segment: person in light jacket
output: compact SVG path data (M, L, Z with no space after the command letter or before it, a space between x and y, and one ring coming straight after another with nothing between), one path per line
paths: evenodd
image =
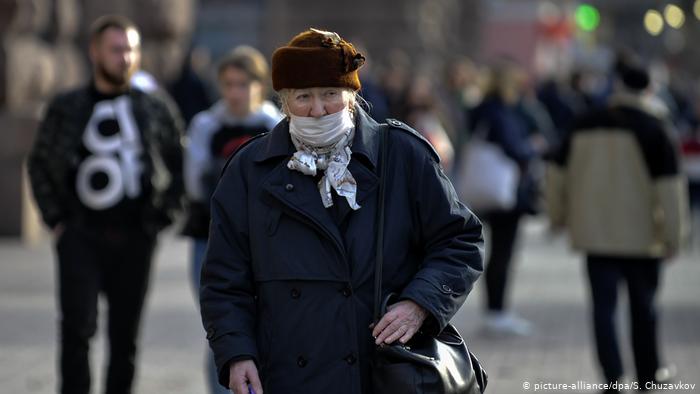
M247 46L239 46L223 57L217 66L218 84L222 98L210 108L197 114L193 119L187 134L188 140L184 162L185 188L188 199L188 218L183 234L193 237L193 247L191 267L192 286L198 296L202 263L207 245L210 216L208 203L212 195L222 169L230 155L241 145L254 136L269 131L281 120L282 116L277 107L269 101L265 100L265 87L269 78L268 66L263 55L255 48ZM207 354L207 370L209 387L211 394L227 392L218 383L212 355Z
M585 253L587 272L592 296L593 324L600 367L607 382L616 382L623 377L623 366L618 344L615 316L619 283L627 283L631 315L632 345L639 389L646 392L649 383L668 379L668 369L663 364L658 338L656 297L664 261L678 251L687 229L688 207L686 178L680 173L678 151L667 122L649 104L649 76L641 66L633 65L622 70L616 90L607 108L592 111L579 119L549 167L547 177L547 195L548 213L553 226L567 228L573 247ZM614 387L605 393L619 393Z

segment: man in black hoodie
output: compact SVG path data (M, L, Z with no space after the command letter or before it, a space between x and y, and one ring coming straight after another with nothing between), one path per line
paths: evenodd
M49 105L28 160L28 167L33 192L44 221L52 230L55 238L60 314L60 393L86 393L90 392L89 341L96 331L98 296L103 293L108 303L108 336L110 346L106 393L130 393L134 374L137 336L157 233L170 223L174 211L178 209L182 186L182 122L170 104L161 98L130 88L130 78L140 63L140 36L134 24L121 16L104 16L94 23L90 39L90 58L93 65L93 78L87 86L58 95Z

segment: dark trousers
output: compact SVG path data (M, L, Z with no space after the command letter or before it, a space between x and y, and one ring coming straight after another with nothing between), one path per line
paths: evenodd
M593 303L593 319L598 358L604 375L608 382L619 380L624 373L618 343L615 322L615 314L619 284L624 281L627 285L630 305L632 344L637 377L640 387L644 387L644 382L653 381L655 373L659 365L659 351L657 335L657 315L655 305L655 298L659 281L661 260L657 258L628 258L588 255L587 260L587 267Z
M89 394L91 381L88 359L89 343L97 329L98 298L100 294L104 295L108 304L108 324L109 362L106 377L106 394L130 393L135 369L136 344L141 314L148 283L152 256L156 239L139 230L99 231L69 225L58 240L56 246L58 261L58 285L60 312L60 393Z
M485 215L485 219L490 229L491 237L489 251L489 257L485 271L485 275L487 291L487 306L489 311L501 311L504 309L506 290L512 257L515 246L521 214L513 212L495 212Z

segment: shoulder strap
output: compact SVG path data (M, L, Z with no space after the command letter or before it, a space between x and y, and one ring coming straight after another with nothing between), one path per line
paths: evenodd
M386 118L387 126L387 130L391 128L404 132L412 137L417 139L429 150L436 162L440 163L440 157L436 150L430 142L420 133L411 127L404 123L395 119L391 118Z
M377 323L381 317L382 279L383 251L384 217L385 193L386 173L387 163L388 137L389 127L383 123L379 128L380 136L380 152L379 161L380 172L378 202L376 214L376 238L375 279L374 312L374 322Z

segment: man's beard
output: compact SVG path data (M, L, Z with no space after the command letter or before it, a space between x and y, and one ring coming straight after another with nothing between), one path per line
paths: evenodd
M107 70L102 63L97 63L97 73L99 73L102 78L112 85L116 87L122 87L127 83L129 78L131 74L130 69L120 74L112 73Z

